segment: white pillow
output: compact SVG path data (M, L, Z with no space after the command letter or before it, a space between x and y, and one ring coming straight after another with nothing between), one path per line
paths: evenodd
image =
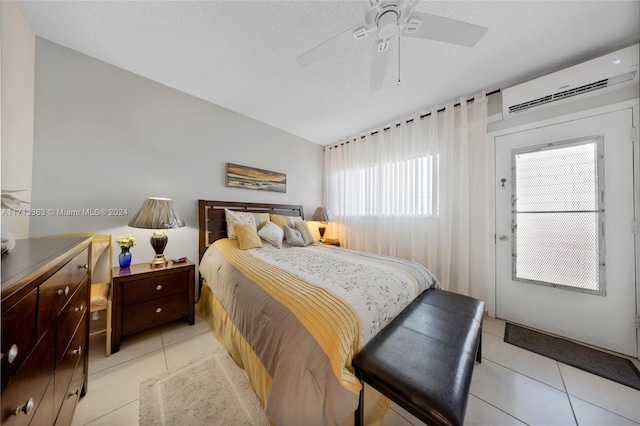
M225 209L225 218L227 226L227 238L232 239L238 239L234 229L235 225L255 225L258 230L262 227L264 222L269 220L269 215L266 213L256 213L235 211L227 209Z
M282 248L282 244L284 235L284 231L278 226L272 222L268 221L258 232L258 235L264 240L270 243L278 248Z

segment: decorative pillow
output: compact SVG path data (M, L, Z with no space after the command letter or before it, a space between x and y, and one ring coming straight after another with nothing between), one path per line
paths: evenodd
M256 229L260 229L269 219L268 213L258 213L242 212L225 209L225 218L227 225L227 238L232 239L237 239L234 228L235 225L250 224L255 225Z
M307 222L303 221L299 221L295 223L295 229L300 232L304 241L306 245L317 242Z
M234 228L235 234L236 234L240 249L246 250L252 248L259 248L263 246L261 239L254 224L248 224L242 225L235 225Z
M288 227L294 228L295 223L303 221L302 217L298 216L286 216L274 214L269 215L270 221L282 228L285 226L290 226Z
M285 239L288 245L297 246L303 247L307 245L304 240L303 236L298 230L291 228L285 225L283 229Z
M269 221L258 231L258 234L261 238L277 247L278 248L282 248L282 244L284 235L284 231L280 227Z

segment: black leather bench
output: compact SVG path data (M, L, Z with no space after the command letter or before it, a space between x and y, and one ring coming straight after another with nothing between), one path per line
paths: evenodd
M481 345L482 323L485 303L477 299L443 290L430 289L424 292L393 321L366 345L353 359L354 372L361 382L365 382L427 424L448 425L463 425L473 370L475 361L481 362ZM359 426L363 424L364 383L360 396L360 404L355 414L355 424Z

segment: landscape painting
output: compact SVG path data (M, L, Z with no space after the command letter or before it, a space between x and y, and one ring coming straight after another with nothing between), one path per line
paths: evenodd
M286 174L266 170L245 166L229 163L227 163L227 186L241 188L286 193Z

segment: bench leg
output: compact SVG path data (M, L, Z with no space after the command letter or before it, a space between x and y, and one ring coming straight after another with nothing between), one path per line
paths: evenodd
M480 330L480 334L477 351L476 356L476 361L479 363L481 363L482 341L482 330Z
M354 426L364 426L364 383L362 379L362 374L360 371L356 371L356 376L360 382L362 386L359 396L359 403L357 408L354 414Z

